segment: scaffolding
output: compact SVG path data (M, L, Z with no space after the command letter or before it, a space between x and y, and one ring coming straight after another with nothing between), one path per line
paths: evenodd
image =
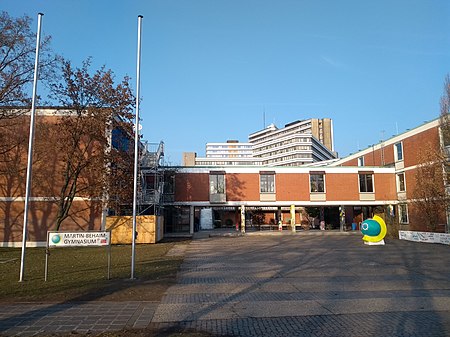
M161 215L161 200L163 192L164 178L163 163L164 165L164 144L162 141L159 143L150 143L146 141L142 141L142 150L140 151L139 166L139 180L140 182L138 192L138 209L140 215Z

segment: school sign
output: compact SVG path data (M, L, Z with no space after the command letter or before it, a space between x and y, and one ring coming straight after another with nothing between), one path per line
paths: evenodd
M87 231L65 232L54 232L50 231L48 234L48 239L47 241L48 247L59 247L82 246L108 246L110 243L110 231Z
M111 231L85 231L67 232L47 231L47 244L45 264L45 273L44 280L47 281L48 277L48 266L49 262L50 248L63 247L107 247L107 278L110 279L111 255Z

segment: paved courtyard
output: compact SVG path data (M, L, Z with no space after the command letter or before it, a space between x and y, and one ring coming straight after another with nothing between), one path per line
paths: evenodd
M450 246L424 244L396 240L387 242L387 246L364 246L360 235L283 235L271 234L237 237L207 237L194 240L188 245L178 247L176 254L185 254L185 260L178 275L178 283L169 288L161 303L139 302L116 303L102 302L51 305L47 304L11 305L0 305L0 335L31 335L46 332L119 330L124 327L187 328L227 336L450 336Z
M273 235L196 240L189 245L185 261L179 274L178 284L170 288L154 315L153 322L162 326L174 324L224 335L247 336L450 336L450 248L446 246L415 243L400 241L389 241L386 246L364 246L360 236L279 236Z

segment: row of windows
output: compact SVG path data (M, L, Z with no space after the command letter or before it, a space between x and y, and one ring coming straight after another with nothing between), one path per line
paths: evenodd
M406 192L405 176L404 172L402 172L397 174L397 192ZM369 186L373 183L370 181L361 181L360 179L360 186Z
M224 194L226 190L225 185L225 174L210 174L210 194ZM260 174L260 193L275 193L275 174ZM310 193L325 193L325 174L310 174ZM359 183L361 193L369 192L373 192L373 174L359 174ZM399 216L399 222L403 224L407 224L409 220L408 217L408 209L407 204L398 204Z
M225 174L210 174L209 183L210 181L210 194L221 194L225 193ZM276 193L275 184L275 174L260 174L260 193ZM310 174L310 193L325 193L325 174ZM373 174L360 173L359 176L359 191L362 193L374 193L373 178Z
M238 145L211 145L207 144L207 149L252 149L252 145L242 145L239 143L234 143Z
M275 151L270 152L262 154L259 151L257 155L254 156L259 157L265 156L264 157L275 155L282 153L290 152L298 150L309 151L307 150L311 151L311 146L305 145L296 145L298 146L294 146L278 149Z
M225 166L236 165L234 166L243 165L261 165L261 163L253 160L254 161L246 161L248 160L242 161L202 161L200 160L195 162L196 167L197 166Z
M263 164L266 165L280 162L292 160L299 159L299 158L304 159L312 158L311 154L294 154L292 155L284 156L267 160L263 161Z
M281 137L283 135L292 134L311 133L311 123L306 123L308 124L303 124L298 126L298 127L287 130L286 130L279 132L275 131L267 135L260 138L254 138L250 140L250 142L255 143L257 143Z
M207 154L207 158L252 158L252 154L240 154L232 153L228 153L226 154Z
M299 137L301 138L295 137L297 138L293 138L272 144L261 147L255 147L255 150L259 152L273 148L281 147L292 143L310 143L310 137Z

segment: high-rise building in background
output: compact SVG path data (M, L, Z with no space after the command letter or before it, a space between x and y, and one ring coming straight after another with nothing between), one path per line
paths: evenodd
M333 136L333 127L331 119L310 119L297 121L287 124L282 128L277 128L273 123L264 129L250 134L248 143L240 143L237 141L228 141L225 143L206 143L206 157L196 157L194 153L185 153L183 157L195 158L194 162L183 160L183 166L231 166L240 165L263 166L296 166L318 162L333 159L337 157L334 151Z
M286 124L284 128L278 128L273 124L262 130L249 135L249 141L252 145L253 153L253 157L261 160L263 166L297 166L336 158L336 154L333 151L333 139L332 124L330 119L308 119L306 120L301 120ZM325 140L327 144L323 143Z

